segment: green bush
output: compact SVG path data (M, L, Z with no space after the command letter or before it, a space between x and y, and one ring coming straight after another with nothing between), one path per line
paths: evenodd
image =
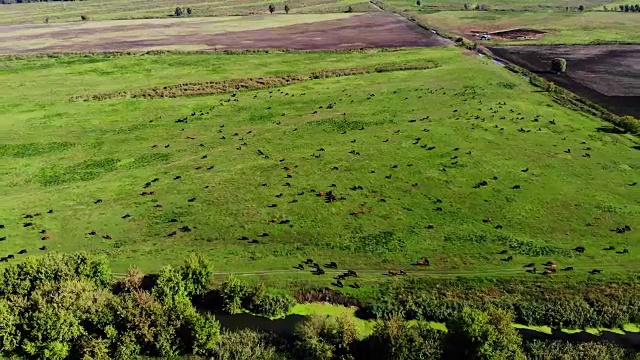
M529 359L570 360L615 360L632 359L630 355L622 348L611 343L605 342L594 342L572 343L558 340L554 341L545 341L536 340L525 344L524 349Z
M512 316L500 309L492 309L486 312L466 307L451 321L446 324L449 331L448 339L450 352L448 356L455 354L454 358L469 359L484 359L488 360L499 359L525 359L521 349L522 340L516 329L512 327Z
M276 317L286 315L295 304L295 300L289 296L269 294L264 294L253 298L248 309L253 313L269 317Z
M397 318L384 321L380 321L376 324L373 334L367 339L370 347L369 350L368 358L415 360L428 359L440 359L443 353L445 333L431 328L428 324L420 323L409 327L403 319Z
M267 340L265 334L249 330L242 330L234 332L226 332L222 334L217 344L212 357L215 360L252 360L256 359L265 360L274 360L279 358L276 353L276 349Z
M357 329L351 318L347 316L333 317L311 316L297 327L295 331L295 346L299 359L319 360L334 359L353 359L352 348L357 337Z

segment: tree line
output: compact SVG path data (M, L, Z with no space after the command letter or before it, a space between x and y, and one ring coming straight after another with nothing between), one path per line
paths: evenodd
M634 359L635 353L608 343L583 344L543 341L523 341L518 331L512 326L513 314L497 305L481 308L463 305L446 317L447 331L436 330L424 322L410 323L406 321L406 313L396 312L380 315L371 335L362 339L352 317L312 316L300 323L293 334L278 335L247 330L228 332L223 330L213 314L220 312L231 314L246 312L272 317L287 314L296 302L289 295L272 293L262 285L251 284L231 276L217 288L212 288L212 267L203 257L191 255L178 267L166 266L156 275L146 275L133 267L122 280L114 281L105 258L79 253L28 257L23 262L10 264L0 272L0 357L63 359L131 359L141 357L172 358L182 356L218 359L303 359L318 360L341 359L527 359Z

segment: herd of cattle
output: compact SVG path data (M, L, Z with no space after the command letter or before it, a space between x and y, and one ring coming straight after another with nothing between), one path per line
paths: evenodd
M277 157L274 163L279 164L284 174L278 188L287 190L292 194L285 194L278 189L273 195L275 201L264 205L269 208L278 208L278 202L287 199L290 204L297 203L299 197L311 194L327 204L349 200L346 193L340 194L339 186L333 183L323 190L309 189L288 190L295 187L294 182L297 166L295 161ZM503 120L522 121L527 119L521 112L508 108L506 102L498 102L488 108L490 115L484 116L467 113L463 114L454 109L450 117L460 120L474 120L471 128L491 129L478 125L487 120ZM224 142L239 151L251 149L250 137L255 135L254 130L230 131L223 125L219 125L215 141ZM210 114L214 106L174 120L182 134L186 134L189 122ZM43 242L50 240L46 229L38 227L34 221L47 215L40 213L22 215L27 221L22 224L23 227L37 230ZM464 151L457 147L445 150L451 152L450 163L438 169L444 172L456 165L466 157L474 156L472 150ZM544 269L539 271L534 263L525 265L527 273L549 275L555 273L559 267L556 262L550 261L543 264ZM162 181L158 176L140 185L141 189L138 195L144 197L153 197L161 190L153 188ZM172 218L167 221L174 226L165 236L172 237L179 233L190 233L194 228L181 223L178 218ZM317 275L325 275L325 269L310 258L294 267L301 270L307 268ZM404 167L421 166L415 163L389 164L383 175L385 180L393 181L395 172ZM352 148L348 153L356 157L366 150L354 148L360 139L356 136L336 137ZM198 139L212 140L197 134L180 135L180 141L186 141L199 148L208 147ZM438 146L424 141L423 136L412 135L412 145L418 146L426 151L436 150ZM212 171L216 166L209 162L209 154L199 155L203 163L193 167L193 171ZM261 242L258 238L268 238L270 233L264 231L254 236L240 235L237 239L256 245ZM333 285L343 288L345 279L359 277L355 271L349 270L337 276ZM468 185L473 188L478 189L489 186L500 181L498 175ZM265 228L274 224L283 225L291 225L291 220L272 217L265 221ZM462 95L470 108L475 100L482 107L482 101L473 94L467 94L463 91L454 95ZM96 229L87 229L86 235L99 236L106 240L114 240L111 235ZM583 158L592 158L593 149L585 142L580 142ZM317 159L330 152L319 145L310 157ZM486 224L492 224L496 230L502 230L504 225L495 223L492 217L477 220ZM435 198L433 211L442 212L445 205L443 200ZM621 235L632 231L631 226L624 225L612 230ZM331 110L337 105L337 101L325 106L320 106L310 114L317 115L321 109ZM536 116L530 121L537 124L533 129L539 132L543 131L539 123L543 122L540 116ZM364 186L357 184L344 188L354 193L365 190ZM270 96L295 96L281 90L269 91ZM170 177L171 181L183 181L189 178L189 174L181 174ZM264 159L270 159L270 155L260 149L254 149L254 154ZM159 150L171 148L171 144L151 144L150 148ZM514 261L513 254L508 256L509 250L503 250L498 254L507 256L501 260L509 262ZM429 260L423 257L415 262L414 266L430 266ZM388 276L407 275L405 270L388 270ZM507 186L514 191L523 191L524 185L511 183ZM429 122L429 115L421 118L408 120L409 123ZM184 202L189 203L197 202L198 197L193 195L185 196ZM15 258L14 254L10 254L0 257L0 261L8 261ZM557 125L556 119L547 120L545 126L551 127ZM272 188L268 182L261 182L258 186L267 190ZM335 262L325 263L325 268L338 269ZM353 216L361 216L365 213L359 209L349 213ZM526 133L533 131L522 126L514 131ZM443 89L428 89L429 93L433 94L438 92L446 94ZM235 93L226 102L236 102L240 100ZM433 230L438 224L425 224L424 229ZM378 168L368 171L375 176L383 170ZM340 100L351 98L350 94L342 92ZM327 171L340 172L340 166L333 166ZM529 166L516 170L522 173L529 173ZM103 203L103 199L94 199L94 207ZM398 129L392 133L396 135L410 130ZM581 253L585 252L585 247L576 247L575 251ZM162 203L154 202L153 208L163 208ZM506 128L493 125L497 131L504 132ZM125 213L120 218L127 219L133 216L129 213ZM426 127L420 130L423 135L431 131ZM589 272L594 274L601 273L601 269L593 269ZM630 251L626 248L617 252L625 255ZM281 126L283 121L274 121L273 126ZM341 131L341 135L349 135L352 130ZM360 288L359 283L353 282L351 288ZM379 197L378 202L387 202L387 198ZM18 254L26 254L28 249L21 249ZM357 134L359 130L365 130L363 126L352 131ZM366 99L372 99L376 96L371 92ZM7 236L0 236L0 241L7 241ZM573 267L566 267L561 270L570 271ZM614 247L610 246L604 250L613 251ZM382 143L389 143L389 139L383 139ZM46 250L47 246L41 246L39 250ZM570 153L572 149L568 148L563 152ZM411 186L418 187L419 183L412 183ZM0 229L5 229L5 225L0 223ZM345 119L348 113L341 113ZM49 210L46 214L51 214L54 210ZM637 184L626 184L633 187Z

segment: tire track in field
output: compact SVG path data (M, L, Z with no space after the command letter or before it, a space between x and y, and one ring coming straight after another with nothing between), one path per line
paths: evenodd
M513 268L486 270L479 271L477 270L459 270L455 271L447 270L423 270L415 271L407 270L408 276L413 277L433 277L437 278L460 277L486 276L488 275L505 276L517 274L525 275L526 268L522 267ZM313 276L313 272L305 270L297 270L284 269L280 270L264 270L237 272L213 272L213 276L226 276L231 275L239 277L302 274L307 273ZM606 270L616 270L625 269L633 272L640 270L640 267L615 264L599 265L597 269ZM389 268L381 269L356 269L357 274L378 275L388 277ZM582 271L585 272L593 268L579 267L574 267L573 271L559 272L569 274ZM336 275L344 273L346 270L340 270L324 269L327 275ZM124 278L127 273L111 273L115 279ZM535 275L542 275L540 273Z

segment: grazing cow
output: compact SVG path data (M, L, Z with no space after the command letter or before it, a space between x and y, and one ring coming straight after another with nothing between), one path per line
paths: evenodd
M44 241L46 240L48 240L51 238L47 235L43 237L40 239Z
M490 216L489 218L483 219L482 222L487 223L492 223L492 219Z
M88 235L97 235L97 231L95 230L93 230L89 232Z
M584 253L586 249L582 246L579 246L573 249L573 250L580 253Z
M282 220L277 224L290 224L290 220Z
M203 168L203 166L199 166L195 167L195 170L199 170Z
M398 272L389 270L388 273L389 276L397 276L398 274Z
M46 212L49 214L51 214L55 212L53 211L55 210L51 209Z
M341 280L337 280L336 283L337 286L341 288L343 287L343 282L342 284Z
M277 207L277 204L272 204L267 206L270 208L274 208Z
M190 232L193 230L190 227L185 225L185 226L180 227L179 230L182 232Z
M571 153L571 148L570 150L569 148L564 151L566 153Z
M503 226L498 224L499 225L497 225L493 228L497 230L502 230L503 228Z
M8 238L5 236L1 237L0 236L0 241L4 241Z
M498 252L499 255L503 255L508 253L508 250L504 249L506 250L500 250L502 251Z
M239 240L248 240L250 239L246 236L242 236L237 239Z
M519 185L515 185L511 188L514 189L521 189L521 186Z
M102 199L98 199L94 201L94 204L102 203L104 201Z
M156 204L152 207L157 208L162 208L162 205L160 204Z
M33 223L29 222L25 223L24 222L23 227L30 227L34 225Z
M144 184L143 188L148 188L152 185L150 184L152 183L148 182Z
M550 266L554 267L558 265L557 264L555 261L549 261L543 264L545 266Z
M170 147L170 144L168 144L163 147L168 148Z
M313 259L309 258L307 258L304 263L308 265L313 263Z
M197 199L195 197L193 198L191 198L186 201L190 202L193 202Z
M385 179L391 179L392 177L391 173L390 175L385 176Z
M127 213L128 214L126 214L121 217L122 219L126 219L131 217L131 215Z
M14 255L13 254L9 254L8 256L7 254L7 259L13 259L14 257Z
M561 270L565 271L572 271L575 269L572 267L566 267Z
M553 274L553 272L551 270L545 269L542 274L546 276Z
M630 251L626 248L625 248L621 251L616 253L621 254L628 254L629 252Z
M529 168L527 168L520 171L522 172L525 173L523 172L528 172L529 170Z
M167 237L172 237L176 235L177 233L177 231L174 231L172 232L168 234L167 233Z
M27 252L27 250L25 249L23 249L19 251L18 254L22 255L20 254L26 254Z
M39 250L44 251L47 249L46 246L43 246L39 248Z
M399 275L407 275L406 271L402 270L399 270Z
M178 176L174 177L174 180L178 180L182 178L181 176Z
M360 286L356 281L354 284L350 285L351 287L355 289L359 289L360 287Z
M196 136L186 136L186 140L187 139L195 140L196 138Z
M9 260L5 257L0 257L0 262L6 262Z
M332 262L329 263L325 265L326 267L330 268L337 269L337 263L332 261Z
M608 251L610 251L615 250L615 246L610 246L608 247L603 249L603 250Z
M590 271L590 275L591 274L593 275L602 273L602 270L598 269L594 269Z
M530 263L524 266L526 268L530 268L535 267L535 263Z
M477 183L472 187L474 188L478 188L486 186L488 186L488 182L484 180L482 181L481 181Z
M155 182L159 181L161 179L157 178L155 178L151 180L152 183Z
M280 193L274 197L278 198L281 198L283 195L283 193Z
M4 224L0 224L0 229L4 229L5 227L5 225Z
M512 261L513 260L513 256L512 255L508 256L505 260L504 258L503 261L508 262Z
M415 264L415 265L420 266L429 266L430 264L429 260L425 258L422 260L418 260Z
M103 237L104 239L111 240L112 238L109 234L105 234Z
M39 232L41 234L45 234L48 232L44 229Z
M28 219L33 218L33 215L27 214L23 216L23 218Z

